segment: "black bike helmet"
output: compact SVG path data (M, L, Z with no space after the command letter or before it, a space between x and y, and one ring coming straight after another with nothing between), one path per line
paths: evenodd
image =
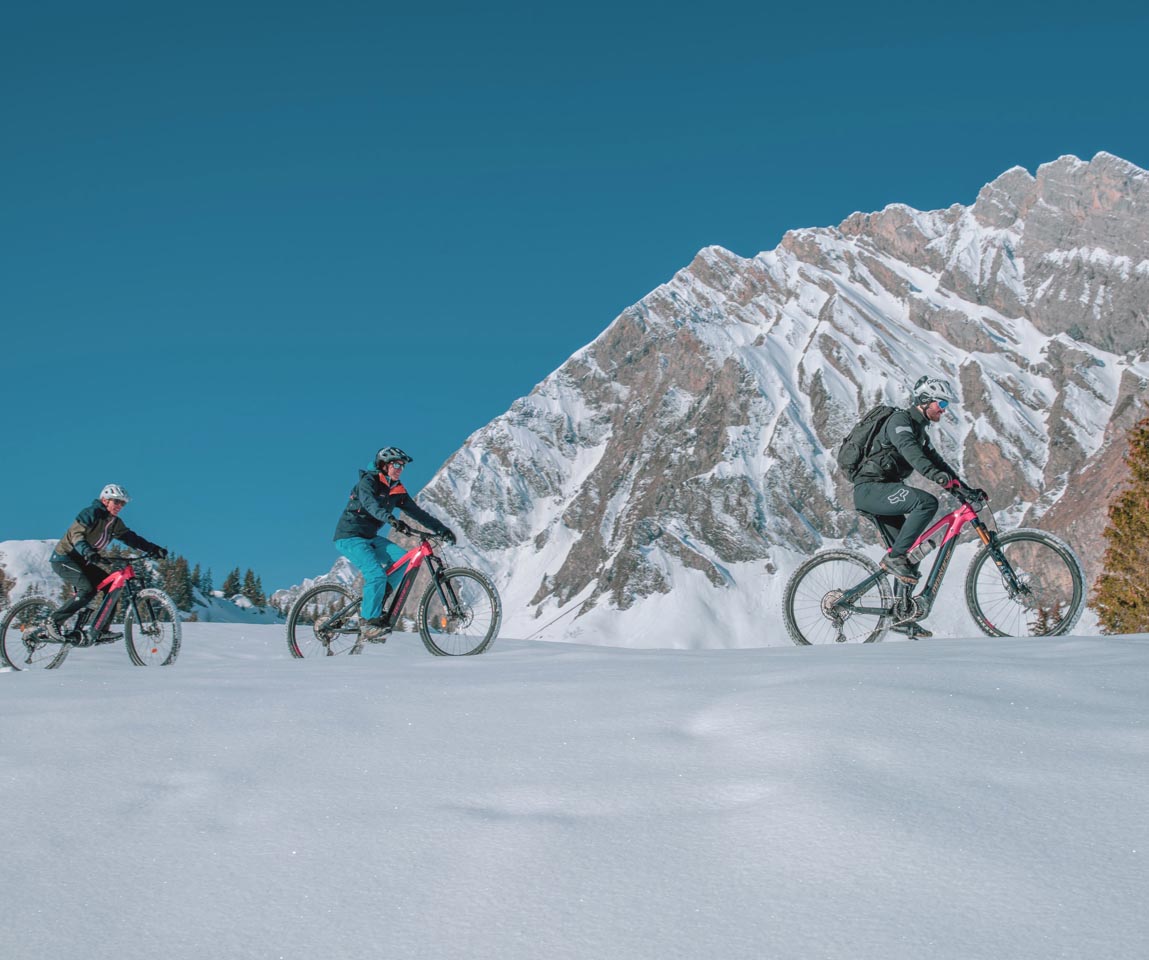
M414 459L398 447L390 446L379 449L375 457L375 465L376 469L382 471L389 463L399 462L405 465L412 462Z

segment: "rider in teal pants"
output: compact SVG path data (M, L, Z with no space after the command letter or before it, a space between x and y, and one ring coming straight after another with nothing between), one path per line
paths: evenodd
M385 571L406 552L379 534L380 528L392 521L392 511L398 509L450 544L455 542L455 535L443 524L418 506L403 487L400 478L403 467L413 459L398 447L384 447L377 452L373 470L360 471L360 477L338 522L333 539L337 550L351 561L364 576L364 590L361 608L361 638L374 640L390 632L391 625L382 610L389 587L393 589L402 579L402 570L388 578Z

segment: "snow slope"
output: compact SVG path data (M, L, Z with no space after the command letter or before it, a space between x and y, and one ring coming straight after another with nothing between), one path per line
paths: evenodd
M958 959L1143 958L1148 940L1145 791L1149 775L1144 696L1149 678L1149 636L1028 640L958 639L861 647L675 651L500 641L487 656L454 660L429 657L415 638L401 636L360 658L289 660L281 627L187 623L181 660L170 669L134 669L119 646L74 652L58 673L0 675L0 802L8 820L0 876L5 904L0 949L7 958L126 960L164 958L456 958L630 960L686 958Z

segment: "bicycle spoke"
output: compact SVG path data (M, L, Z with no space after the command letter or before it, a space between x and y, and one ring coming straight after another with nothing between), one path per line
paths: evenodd
M488 579L476 571L457 568L443 572L438 583L433 580L421 600L419 616L420 633L427 649L436 655L453 656L475 655L486 651L494 640L501 618L501 608L497 592Z
M287 633L289 651L296 658L333 656L350 652L359 637L359 597L342 585L330 583L320 585L302 594L293 606L288 616Z
M997 636L1041 636L1064 634L1077 622L1084 605L1084 578L1078 561L1066 544L1044 532L1023 530L1009 533L998 538L994 546L1007 569L999 569L992 551L985 549L979 553L970 569L966 585L967 603L974 620L985 633Z
M857 612L856 607L887 609L890 603L888 582L881 576L850 604L836 603L846 593L878 570L875 564L859 555L841 551L833 551L816 556L802 565L787 584L784 607L785 622L790 638L800 645L876 641L885 629L884 615Z

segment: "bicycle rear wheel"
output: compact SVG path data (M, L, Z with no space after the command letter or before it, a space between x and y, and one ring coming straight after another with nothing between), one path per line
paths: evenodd
M975 557L966 577L966 597L968 609L980 629L989 636L1049 636L1065 634L1076 624L1084 609L1085 597L1084 573L1074 552L1064 541L1043 531L1032 529L1019 529L996 537L991 544L982 548ZM1013 573L998 568L996 559L1001 559Z
M287 640L290 653L295 658L338 655L348 653L359 638L360 610L360 597L348 588L336 583L325 583L312 588L299 597L289 612L287 626Z
M827 551L816 555L801 565L790 578L784 593L784 620L788 634L795 644L804 645L835 643L866 643L878 641L887 630L888 614L862 613L834 604L845 592L879 571L877 564L861 555L846 551ZM888 579L882 575L862 595L854 600L852 606L889 611L892 604Z
M124 620L124 637L129 656L133 664L140 666L172 665L177 658L181 643L181 625L177 608L169 596L160 590L150 588L139 591L134 605L128 602Z
M44 597L29 597L15 604L0 621L0 661L15 670L55 669L62 664L71 648L69 644L51 639L49 632L49 617L57 608L56 604Z
M501 605L497 591L489 579L477 571L464 568L450 568L432 579L420 602L417 621L420 634L425 646L432 654L440 656L461 656L481 654L489 649L497 634L501 618Z

